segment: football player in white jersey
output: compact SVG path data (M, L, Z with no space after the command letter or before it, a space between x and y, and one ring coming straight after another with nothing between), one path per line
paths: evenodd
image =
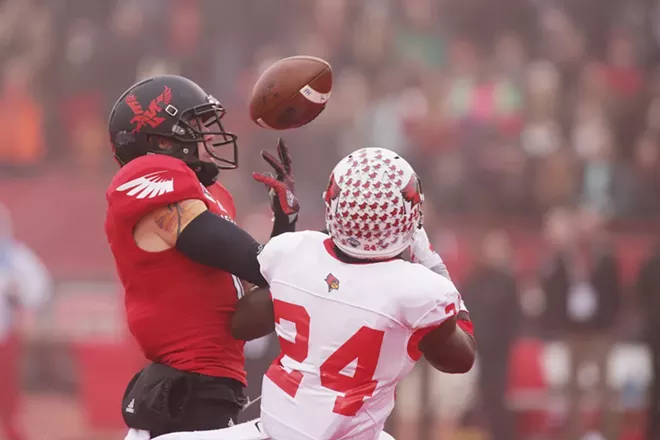
M334 169L323 197L326 208L325 218L328 234L309 231L282 234L268 242L258 256L262 273L271 290L257 289L240 300L232 324L232 335L238 339L251 340L276 330L282 351L269 369L263 380L261 419L266 434L276 440L370 440L390 438L382 429L394 406L396 386L423 355L437 369L450 373L463 373L471 370L475 355L475 343L467 310L439 255L433 251L422 225L423 194L419 178L409 164L396 153L382 148L365 148L349 154ZM403 259L401 254L409 250L412 262Z

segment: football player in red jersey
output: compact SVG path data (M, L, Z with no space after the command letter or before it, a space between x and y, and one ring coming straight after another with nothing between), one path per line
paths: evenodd
M222 122L225 110L218 101L193 82L180 76L165 75L144 80L130 87L114 105L109 118L109 131L115 157L121 167L113 179L106 194L108 205L105 230L125 292L125 305L129 329L152 364L137 374L127 388L123 402L124 419L130 428L149 431L152 437L170 432L217 429L232 425L246 401L243 392L246 380L242 342L231 337L230 322L238 300L243 294L241 280L260 286L266 286L257 258L261 245L234 223L235 208L230 192L215 180L220 170L237 168L237 136L224 129ZM254 174L254 178L268 186L274 213L273 236L295 229L299 205L294 195L291 162L284 144L280 141L277 148L279 160L264 151L261 156L275 169L276 175Z

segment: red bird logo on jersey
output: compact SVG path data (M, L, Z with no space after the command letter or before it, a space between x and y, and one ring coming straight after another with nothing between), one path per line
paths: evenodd
M129 123L133 124L137 124L132 132L135 133L139 132L144 126L148 125L153 128L157 127L165 121L165 118L158 116L170 103L172 99L172 90L166 85L163 92L151 101L146 111L142 109L141 105L137 100L136 96L132 94L126 98L126 103L134 114L134 116Z
M423 198L422 193L421 184L417 176L413 175L408 183L401 191L403 197L407 202L411 203L411 208L418 204L422 202Z
M332 290L338 290L339 286L339 279L334 276L334 275L330 273L326 276L325 280L328 286L328 290L329 294Z
M334 174L332 174L327 188L324 194L324 200L329 206L331 202L339 197L341 189L337 183L335 179Z

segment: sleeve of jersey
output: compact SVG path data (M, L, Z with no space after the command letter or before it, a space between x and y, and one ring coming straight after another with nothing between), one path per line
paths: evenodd
M404 319L405 323L411 330L415 331L420 329L433 328L437 327L450 317L454 316L458 313L461 303L461 298L454 284L445 278L435 273L429 273L415 284L416 292L408 297L404 307Z
M277 277L278 268L286 264L290 264L290 259L285 258L293 252L301 252L300 246L307 236L308 231L302 231L300 232L290 232L281 234L270 239L263 247L258 256L258 260L260 264L261 272L263 276L269 284Z
M203 190L201 184L192 171L183 162L168 160L157 160L149 162L147 166L137 167L128 173L110 194L110 206L116 210L123 216L136 221L157 208L188 199L198 199L205 201Z
M419 342L430 332L438 327L448 319L458 313L462 303L460 295L452 282L440 275L433 273L434 276L421 277L424 281L420 283L415 295L405 303L405 317L406 325L413 331L408 343L408 353L411 358L416 361L422 357L422 353L418 347Z

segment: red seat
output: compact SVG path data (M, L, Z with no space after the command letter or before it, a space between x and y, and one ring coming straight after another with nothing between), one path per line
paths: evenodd
M544 380L541 363L544 346L543 341L529 338L519 340L515 345L512 353L510 365L508 395L510 401L524 403L520 400L526 393L533 392L542 395L548 390L547 384ZM544 433L547 427L548 416L544 410L533 408L525 409L523 404L521 409L516 411L516 429L520 438L526 438L532 435Z

